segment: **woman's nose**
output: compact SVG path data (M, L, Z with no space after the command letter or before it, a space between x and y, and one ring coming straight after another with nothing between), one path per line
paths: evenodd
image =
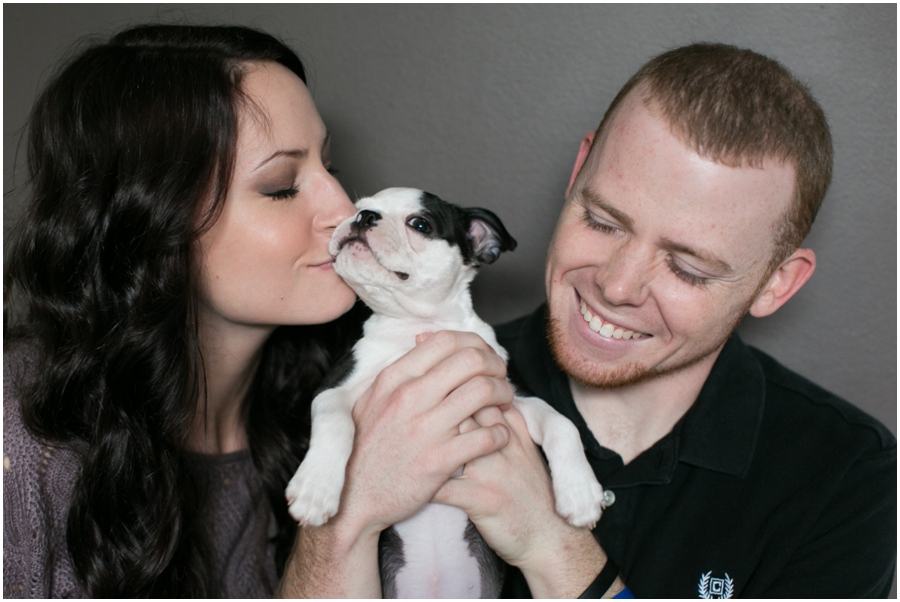
M332 177L328 177L329 181L325 184L320 201L321 210L316 218L317 226L323 229L334 229L341 223L356 214L355 207L337 180Z

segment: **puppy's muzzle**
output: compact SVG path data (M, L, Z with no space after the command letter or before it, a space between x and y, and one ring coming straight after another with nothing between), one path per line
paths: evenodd
M347 244L358 241L368 246L366 238L367 231L374 227L382 217L378 212L370 210L362 210L356 216L354 221L349 224L349 231L345 237L341 239L338 245L338 249L343 249Z
M370 210L362 210L357 215L354 221L350 225L350 234L342 240L339 245L341 249L349 243L358 241L367 246L369 245L366 236L367 232L376 226L383 216L376 211ZM393 273L401 280L405 281L409 279L409 274L404 272L394 271Z
M362 210L357 214L356 219L351 225L351 229L360 232L374 227L382 217L378 212L370 210Z

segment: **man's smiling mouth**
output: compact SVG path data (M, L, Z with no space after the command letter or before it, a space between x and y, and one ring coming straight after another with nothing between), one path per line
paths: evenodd
M584 300L580 300L580 309L581 313L591 330L606 338L620 339L624 340L635 339L639 339L645 336L651 336L646 334L627 329L611 322L605 321L598 315L595 315L587 305Z

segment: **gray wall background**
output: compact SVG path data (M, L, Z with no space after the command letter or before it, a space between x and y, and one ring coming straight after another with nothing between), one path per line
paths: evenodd
M693 41L721 41L753 48L780 60L809 85L829 116L836 152L834 183L806 245L818 252L819 268L807 286L773 317L747 320L740 329L745 339L875 415L896 432L897 200L897 9L895 5L450 5L4 5L4 234L12 227L23 197L23 175L15 173L19 136L34 98L58 61L72 52L74 42L87 34L105 37L126 25L149 21L247 24L268 30L289 42L308 61L314 98L333 135L334 161L350 197L367 195L389 186L417 186L463 205L482 205L497 212L520 242L520 248L483 272L473 288L477 307L487 321L500 322L531 310L543 300L543 258L581 137L594 128L619 87L651 55Z

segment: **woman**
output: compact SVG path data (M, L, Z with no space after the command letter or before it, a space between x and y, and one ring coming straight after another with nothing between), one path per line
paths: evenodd
M241 27L146 26L130 29L81 53L52 80L32 111L28 149L33 198L7 256L5 297L23 310L4 337L4 595L38 597L130 596L255 597L272 595L284 576L313 596L317 591L317 559L339 549L368 567L355 573L364 593L378 592L372 537L427 502L458 465L502 447L509 438L504 426L484 427L460 435L459 425L477 410L511 401L502 363L480 339L456 333L432 336L383 374L358 405L359 442L350 466L342 512L319 532L304 529L291 556L297 530L286 511L282 490L304 455L311 397L330 363L345 349L359 317L341 317L354 305L354 295L333 271L326 244L335 225L353 214L352 204L330 172L330 138L305 85L303 66L295 54L269 35ZM409 494L396 502L397 483L408 485Z

